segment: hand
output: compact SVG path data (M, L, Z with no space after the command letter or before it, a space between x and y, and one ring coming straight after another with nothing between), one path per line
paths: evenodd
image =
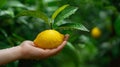
M21 54L21 59L42 59L47 58L56 54L60 51L62 50L62 49L66 44L69 37L68 33L67 36L66 34L64 40L62 44L56 48L52 49L44 49L36 47L35 47L33 42L31 41L24 41L23 44L22 42L20 46L21 48L21 52L22 56Z

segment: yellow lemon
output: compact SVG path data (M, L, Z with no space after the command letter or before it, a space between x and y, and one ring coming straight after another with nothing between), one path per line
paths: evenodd
M94 27L91 31L91 35L95 38L97 38L101 36L101 31L98 27Z
M46 48L44 49L49 48L47 49L51 48L55 48L60 45L63 41L64 39L64 35L55 30L46 30L38 34L34 41L34 44L39 47L42 48Z

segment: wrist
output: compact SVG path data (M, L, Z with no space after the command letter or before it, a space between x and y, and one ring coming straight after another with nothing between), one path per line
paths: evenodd
M22 58L22 48L19 46L15 46L17 47L14 47L16 51L16 60L18 60Z
M14 61L21 59L22 55L21 50L22 50L20 46L16 46L16 47L9 48L1 50L0 51L0 59L1 57L0 61L0 65L8 63Z

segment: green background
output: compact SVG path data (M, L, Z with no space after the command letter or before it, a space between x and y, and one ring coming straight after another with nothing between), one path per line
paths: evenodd
M119 6L120 0L0 0L0 49L3 49L19 45L19 44L25 40L34 40L38 33L44 30L49 28L44 22L44 21L38 18L26 16L20 17L15 18L17 14L24 10L35 10L44 12L49 17L51 17L55 10L62 6L63 5L68 4L72 6L78 7L78 9L74 14L67 18L63 21L57 24L67 23L65 22L79 23L84 25L89 31L89 32L82 31L78 30L76 30L70 29L72 30L61 29L57 30L64 34L68 33L69 35L70 33L70 37L67 44L62 51L58 54L54 56L47 59L41 60L18 60L7 64L0 67L120 67L120 40L120 10ZM97 27L101 30L102 34L99 38L95 38L91 36L91 31L93 27Z

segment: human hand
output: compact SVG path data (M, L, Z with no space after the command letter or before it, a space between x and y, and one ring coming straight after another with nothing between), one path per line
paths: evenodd
M62 44L56 48L52 49L44 49L36 47L35 46L33 42L31 41L24 41L23 44L22 42L20 46L21 48L21 59L42 59L47 58L56 54L60 51L62 50L62 49L66 44L69 37L68 33L67 36L66 34L64 40Z

